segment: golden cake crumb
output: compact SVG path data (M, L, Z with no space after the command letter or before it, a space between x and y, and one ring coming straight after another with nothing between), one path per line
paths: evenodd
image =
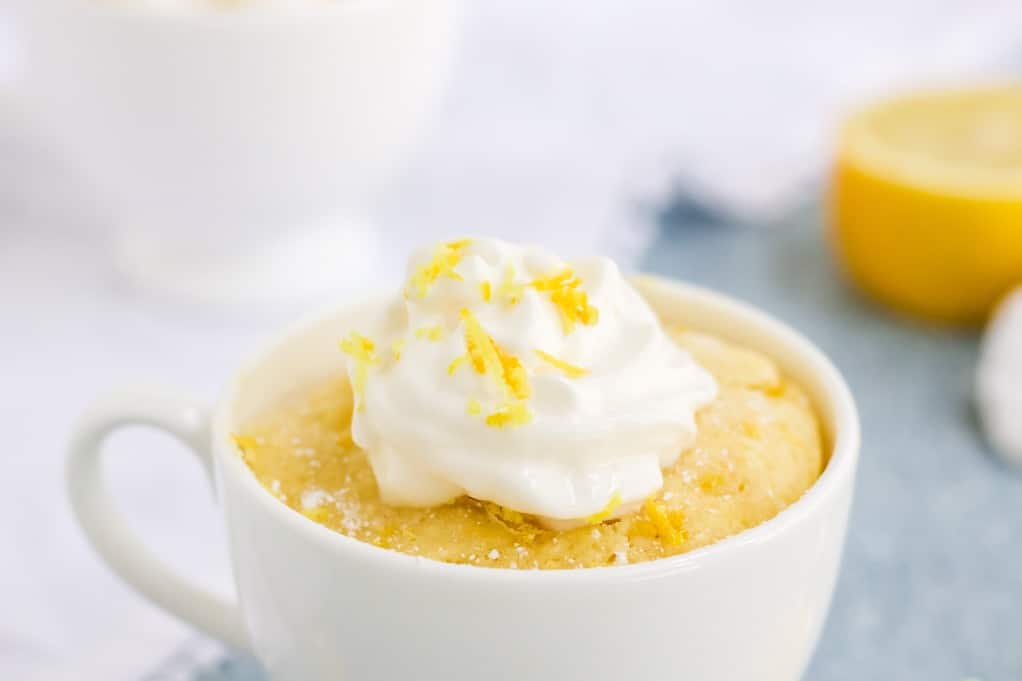
M652 522L661 540L666 544L673 546L679 546L684 540L685 536L683 527L684 517L683 513L679 510L668 511L663 502L659 502L651 498L644 503L644 511Z
M684 553L715 542L766 521L798 499L817 479L825 461L818 423L808 398L797 384L782 379L775 364L763 355L694 331L669 329L671 337L717 378L719 397L696 414L697 438L663 474L663 489L636 511L571 530L551 531L517 511L466 497L432 508L396 508L382 503L367 454L350 440L353 388L342 375L296 393L244 426L235 439L246 463L263 486L296 512L305 514L302 496L312 490L324 490L324 502L310 512L321 525L359 540L396 551L443 561L488 567L562 569L632 564ZM484 406L470 399L466 409L481 414Z

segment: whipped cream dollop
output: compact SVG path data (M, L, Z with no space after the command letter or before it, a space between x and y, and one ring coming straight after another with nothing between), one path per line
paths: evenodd
M411 258L406 289L383 327L350 335L343 343L355 396L352 437L367 453L385 504L430 507L467 495L536 517L554 527L610 518L635 508L662 487L662 472L692 443L696 433L695 412L716 397L715 379L667 336L653 311L609 259L596 257L568 263L543 250L489 239L464 239L421 250Z

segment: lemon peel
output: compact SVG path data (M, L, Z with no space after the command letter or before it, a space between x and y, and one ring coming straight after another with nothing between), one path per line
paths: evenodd
M505 397L505 402L487 416L485 421L488 426L499 428L528 424L532 419L532 413L525 402L531 395L531 386L526 370L517 357L500 346L485 330L470 309L463 308L460 314L463 324L467 355L476 372L488 376Z
M500 299L512 306L517 304L521 299L524 293L525 285L521 283L514 283L516 273L513 264L508 263L505 268L503 277L499 286L497 294Z
M613 513L622 504L622 498L620 492L615 490L605 507L600 511L590 516L587 520L589 524L594 525L598 524L609 518Z
M394 360L396 361L400 360L401 356L405 343L405 339L397 339L392 342L391 347L392 355Z
M352 382L355 395L359 398L359 409L364 409L364 392L367 381L369 368L378 365L379 360L375 352L375 345L372 340L356 332L352 332L349 337L341 341L340 346L341 350L350 356L355 363Z
M435 326L423 327L416 330L415 335L418 339L437 342L443 339L445 335L445 331L443 327L436 324Z
M454 358L449 364L447 368L447 372L449 375L453 375L461 365L465 363L469 358L465 355L461 355Z
M565 334L572 333L577 323L590 326L597 324L599 317L599 310L589 303L588 295L581 287L582 281L571 269L567 267L556 273L547 277L534 279L529 286L542 293L546 293L550 301L555 307L560 317Z
M510 426L520 426L531 422L533 416L526 403L522 402L507 402L499 407L493 412L486 417L485 421L488 426L496 428L502 428Z
M535 352L541 359L558 369L569 378L579 378L588 374L589 370L569 363L563 360L536 348Z
M472 239L462 239L441 244L437 246L430 261L416 268L408 281L405 292L406 297L421 299L425 298L433 284L442 277L460 281L464 279L455 269L463 257L467 249L472 243Z

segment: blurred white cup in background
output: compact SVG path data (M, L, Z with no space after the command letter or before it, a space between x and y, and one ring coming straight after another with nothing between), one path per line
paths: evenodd
M409 155L450 72L459 24L458 0L336 0L238 3L231 9L214 0L152 3L139 0L17 0L14 13L24 50L25 76L17 91L31 120L91 185L114 226L115 253L122 269L140 285L184 298L225 302L283 301L359 286L373 266L380 237L367 216L382 187Z

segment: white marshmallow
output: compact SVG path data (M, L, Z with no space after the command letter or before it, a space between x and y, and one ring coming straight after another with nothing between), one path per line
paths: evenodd
M976 379L976 400L981 421L991 444L1001 457L1016 465L1022 466L1022 286L1007 297L998 308L985 334L982 344Z

